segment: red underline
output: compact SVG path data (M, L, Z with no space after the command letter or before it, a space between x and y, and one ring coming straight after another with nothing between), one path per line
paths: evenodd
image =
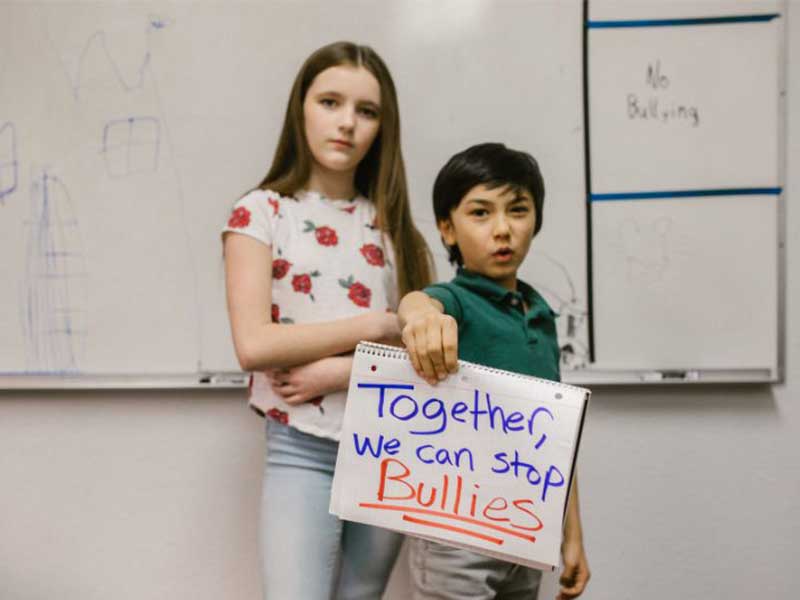
M488 536L484 534L442 523L438 523L417 518L407 515L403 515L403 520L418 524L447 530L475 537L501 546L505 542L501 539Z
M365 508L371 508L383 510L388 510L422 514L441 517L452 520L456 520L491 529L515 536L531 542L536 542L536 537L493 524L484 522L476 519L450 513L426 509L409 507L400 505L392 505L377 503L360 503L359 506Z

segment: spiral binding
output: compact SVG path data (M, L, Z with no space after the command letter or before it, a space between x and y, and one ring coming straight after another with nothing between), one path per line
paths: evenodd
M465 368L469 371L476 371L493 375L498 375L526 381L534 381L546 384L554 387L565 388L576 390L582 393L588 393L587 389L572 385L505 370L458 359L459 368ZM357 346L356 353L393 359L402 360L408 360L409 356L407 351L401 348L372 342L361 341Z

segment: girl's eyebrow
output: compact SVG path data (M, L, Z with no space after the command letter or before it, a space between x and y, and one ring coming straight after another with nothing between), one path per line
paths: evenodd
M359 100L357 104L369 106L377 110L380 109L380 104L375 102L371 100Z
M329 90L327 91L323 91L317 92L316 97L334 97L341 100L345 95L339 91L333 90ZM361 105L368 105L373 107L380 110L380 104L372 100L366 99L360 99L355 102Z

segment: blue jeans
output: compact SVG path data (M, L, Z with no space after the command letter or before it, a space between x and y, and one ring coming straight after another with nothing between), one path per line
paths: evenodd
M310 435L267 418L267 455L264 475L261 511L261 541L264 596L266 600L327 600L331 598L346 600L366 599L375 600L381 597L402 542L402 536L387 530L339 519L328 512L331 488L338 444L334 441Z
M537 598L541 575L540 571L450 546L418 538L409 538L408 555L412 592L409 597L413 600L532 600Z

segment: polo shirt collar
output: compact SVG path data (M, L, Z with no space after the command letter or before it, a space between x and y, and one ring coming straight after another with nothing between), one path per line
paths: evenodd
M509 290L492 280L480 274L468 270L459 266L453 282L498 304L513 305L516 298L516 304L522 310L522 300L528 307L528 316L533 318L546 313L555 314L543 298L528 284L517 278L517 292Z

